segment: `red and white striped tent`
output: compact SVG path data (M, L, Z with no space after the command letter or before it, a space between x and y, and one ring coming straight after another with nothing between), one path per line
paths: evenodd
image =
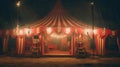
M47 27L79 27L84 28L88 25L84 24L83 23L83 22L78 21L70 16L68 14L63 8L61 4L61 2L62 1L58 0L54 8L49 14L49 15L42 19L43 20L36 22L38 23L33 24L32 27L38 27L42 26Z
M41 27L43 31L43 28L50 28L48 27L55 29L53 30L57 32L61 31L66 28L72 28L70 29L74 30L78 28L85 29L86 28L90 28L92 27L88 25L81 21L77 20L69 15L63 8L61 4L61 2L62 1L58 0L53 10L45 17L39 21L32 23L34 24L29 24L25 26L21 27L22 28L29 27L34 31L35 35L37 31L38 34L41 30Z
M49 16L44 17L42 20L32 23L34 24L29 24L21 27L17 27L17 29L7 31L6 35L8 34L13 36L17 36L17 52L18 54L22 54L24 53L25 39L24 34L26 33L26 29L28 31L27 34L31 33L32 33L32 35L30 34L30 36L39 34L42 32L43 33L44 31L44 34L47 30L45 29L50 28L54 29L53 30L53 32L60 33L65 32L67 28L70 28L70 34L74 33L77 34L76 38L77 37L79 37L78 35L81 34L85 34L86 32L85 28L86 29L88 28L92 29L92 26L88 25L81 21L77 20L69 15L63 8L61 4L61 1L59 0L57 0L57 2L54 8L48 15ZM113 31L108 29L95 27L95 30L98 32L93 36L95 36L96 52L97 55L104 55L105 53L105 37L106 39L107 35L111 34L110 35L114 32ZM5 36L3 40L4 42L3 46L4 45L3 49L4 47L4 51L6 48L5 48L7 45L7 39ZM73 46L75 43L75 37L72 38L73 40L72 39ZM89 30L86 31L90 33L90 35L93 33L95 33L91 30L87 31ZM74 52L74 46L72 48L73 51L71 52ZM44 53L44 49L42 49L42 53ZM45 39L43 38L40 40L42 41ZM28 26L30 29L32 30L28 30ZM44 48L44 47L42 44L42 48ZM43 44L45 43L41 43Z

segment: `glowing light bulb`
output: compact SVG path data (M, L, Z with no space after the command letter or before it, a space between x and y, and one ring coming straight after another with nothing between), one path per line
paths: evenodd
M21 3L21 1L19 1L16 3L17 7L20 7Z

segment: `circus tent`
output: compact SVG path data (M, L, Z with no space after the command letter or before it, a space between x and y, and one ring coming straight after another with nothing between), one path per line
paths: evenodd
M76 19L70 16L64 9L61 4L61 1L59 0L57 0L57 2L55 6L51 12L45 17L39 21L34 22L33 24L29 24L21 27L17 26L17 28L12 30L6 30L5 33L7 34L2 34L1 32L1 35L4 35L3 44L3 51L6 52L7 50L8 41L9 35L14 38L16 39L16 53L19 55L23 55L27 53L27 50L28 48L29 50L28 52L30 52L33 50L30 50L31 48L31 46L36 47L32 45L38 43L39 45L35 48L39 47L39 53L40 51L41 55L45 55L45 53L47 53L48 48L50 48L49 50L53 48L54 49L59 48L59 49L63 49L65 47L60 48L60 46L62 45L54 46L56 45L51 45L51 43L54 44L62 44L64 43L69 45L68 47L63 50L68 49L67 53L68 52L69 54L67 55L71 55L74 56L76 51L76 44L78 41L82 41L86 46L85 48L87 49L87 53L91 53L91 51L89 47L90 46L90 42L88 36L89 35L91 39L93 39L92 35L94 34L94 38L95 46L96 49L94 49L93 53L97 55L104 55L106 54L105 43L106 37L109 35L115 34L115 31L110 30L110 29L95 27L95 28L93 31L91 25L88 25L83 22ZM52 36L53 37L61 38L59 43L53 42L48 43ZM52 46L47 46L47 48L46 47L46 42ZM119 46L120 44L118 43L119 38L118 38L117 42ZM28 41L27 39L28 37Z

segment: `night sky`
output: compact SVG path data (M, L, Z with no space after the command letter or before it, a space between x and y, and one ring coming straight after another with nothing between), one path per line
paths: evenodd
M62 4L65 10L73 17L74 17L79 20L83 21L85 23L90 24L92 23L91 16L91 7L89 3L92 1L96 2L95 3L94 15L95 19L95 26L102 27L104 27L117 30L118 29L120 29L120 8L119 6L120 0L62 0ZM18 0L0 0L0 29L2 29L15 28L17 23L17 19L19 18L20 24L22 26L26 24L32 23L43 18L48 15L49 12L53 9L56 2L56 0L21 0L21 2L22 2L20 7L18 8L17 9L16 4Z

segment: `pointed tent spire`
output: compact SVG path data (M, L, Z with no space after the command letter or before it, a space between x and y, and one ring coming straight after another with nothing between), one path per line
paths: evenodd
M56 7L60 7L58 8L62 7L61 2L61 0L57 0Z
M65 9L64 11L61 1L62 0L57 0L57 1L54 8L51 12L50 14L54 14L52 13L57 14L65 13Z

